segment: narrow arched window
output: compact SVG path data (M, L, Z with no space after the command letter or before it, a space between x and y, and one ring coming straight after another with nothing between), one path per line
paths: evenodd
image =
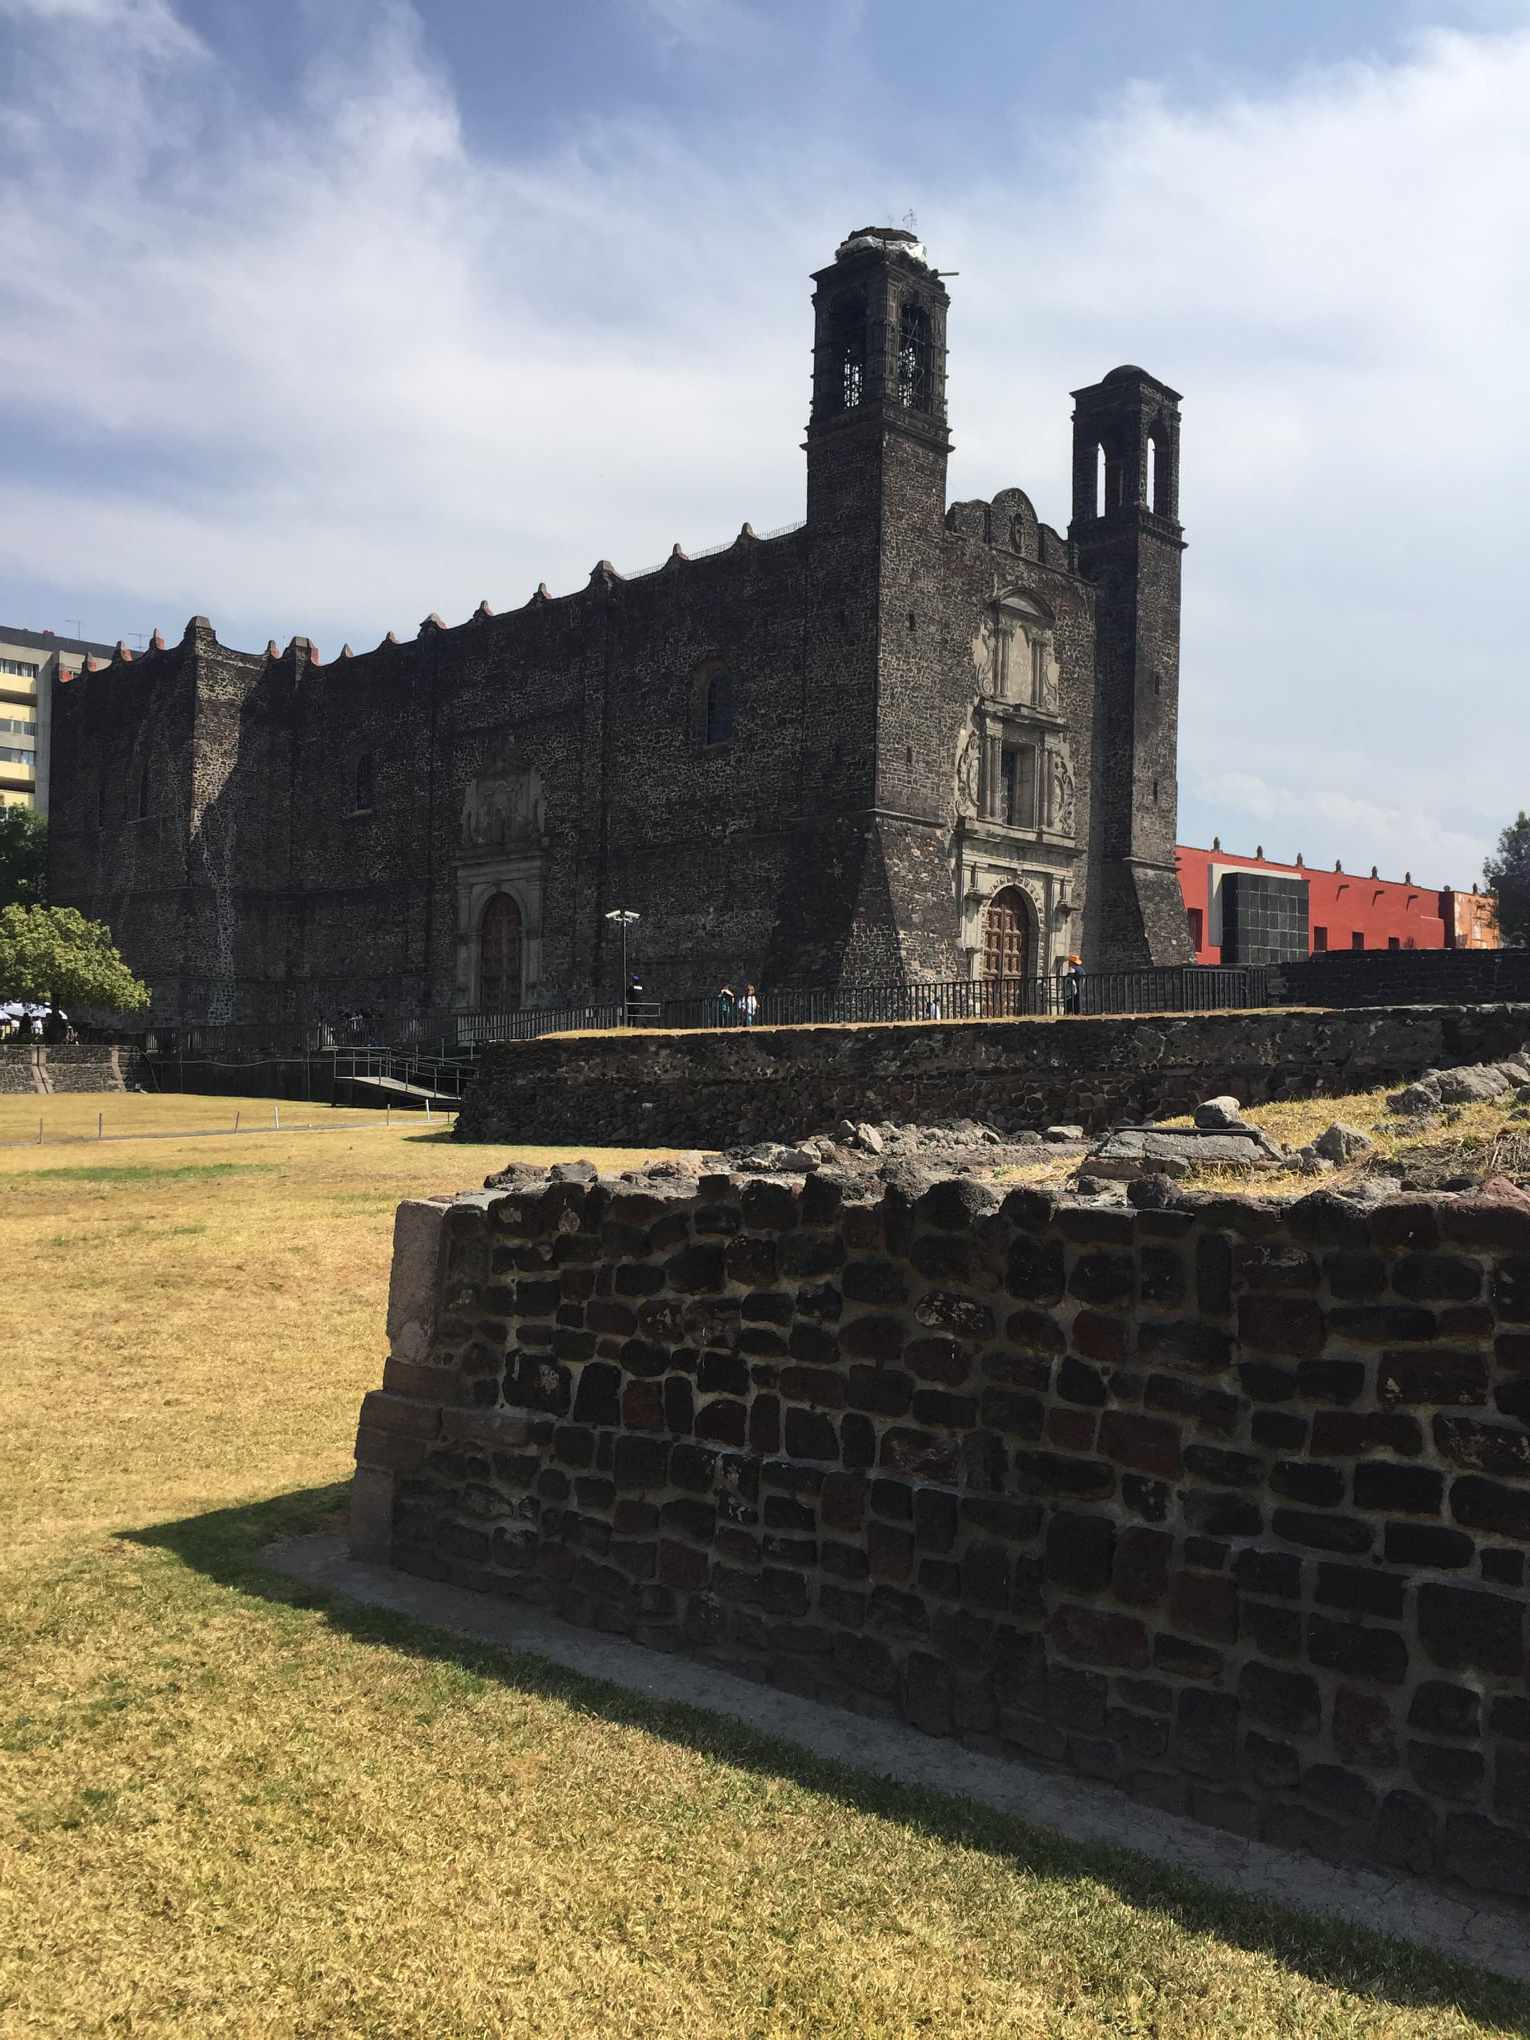
M1159 499L1160 483L1159 479L1158 442L1156 436L1150 436L1147 445L1147 501L1150 508L1161 515L1161 505Z
M898 360L898 400L906 409L930 410L932 386L929 309L915 302L904 302L900 314Z
M735 691L732 673L723 668L710 674L706 683L704 741L708 746L729 744L733 741L735 721Z
M372 752L364 752L358 758L355 770L354 807L357 812L371 810L374 805L374 761Z
M523 922L518 902L508 894L495 894L484 907L479 926L479 1008L486 1012L519 1010L523 996Z

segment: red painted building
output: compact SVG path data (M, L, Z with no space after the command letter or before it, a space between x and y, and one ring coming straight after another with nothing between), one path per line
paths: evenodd
M1415 884L1408 875L1399 881L1345 871L1320 869L1227 853L1215 841L1211 850L1177 845L1176 862L1197 963L1216 964L1224 961L1224 882L1229 873L1257 873L1305 887L1308 950L1312 953L1341 949L1436 949L1448 947L1494 948L1499 940L1491 897Z

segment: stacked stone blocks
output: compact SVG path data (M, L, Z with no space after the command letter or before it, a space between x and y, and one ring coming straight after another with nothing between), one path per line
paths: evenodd
M385 1388L367 1397L357 1444L356 1546L411 1572L548 1606L561 1614L812 1696L1114 1782L1139 1799L1275 1843L1374 1860L1530 1897L1530 1768L1526 1572L1530 1535L1530 1202L1512 1196L1400 1197L1370 1209L1325 1193L1286 1206L1207 1197L1158 1208L1102 1208L952 1179L921 1191L812 1176L803 1184L715 1175L682 1187L566 1183L401 1207Z

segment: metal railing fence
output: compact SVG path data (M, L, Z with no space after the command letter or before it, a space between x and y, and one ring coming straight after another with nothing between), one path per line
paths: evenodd
M759 995L750 1014L742 997L717 994L645 1001L628 1007L617 1001L428 1016L387 1028L388 1039L348 1038L346 1028L327 1023L191 1025L138 1038L148 1053L188 1060L205 1057L288 1055L344 1062L345 1074L359 1074L365 1057L383 1055L429 1067L447 1089L453 1065L473 1061L485 1046L531 1040L553 1033L603 1032L629 1025L669 1030L781 1025L848 1024L1202 1012L1266 1006L1275 1000L1272 966L1211 966L1189 965L1123 971L827 988L781 987Z

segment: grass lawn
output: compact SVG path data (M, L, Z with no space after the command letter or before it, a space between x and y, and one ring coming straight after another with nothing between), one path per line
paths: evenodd
M1128 1860L1089 1854L987 1812L846 1774L744 1732L313 1595L260 1571L255 1554L276 1534L341 1526L359 1397L378 1382L391 1211L398 1196L474 1184L507 1150L455 1146L410 1121L352 1114L336 1132L0 1150L6 1419L0 1438L0 1922L0 2033L251 2035L1392 2035L1530 2034L1530 1994L1407 1950L1211 1895ZM234 1100L46 1100L85 1117L207 1125ZM0 1100L0 1140L25 1137L37 1100Z

